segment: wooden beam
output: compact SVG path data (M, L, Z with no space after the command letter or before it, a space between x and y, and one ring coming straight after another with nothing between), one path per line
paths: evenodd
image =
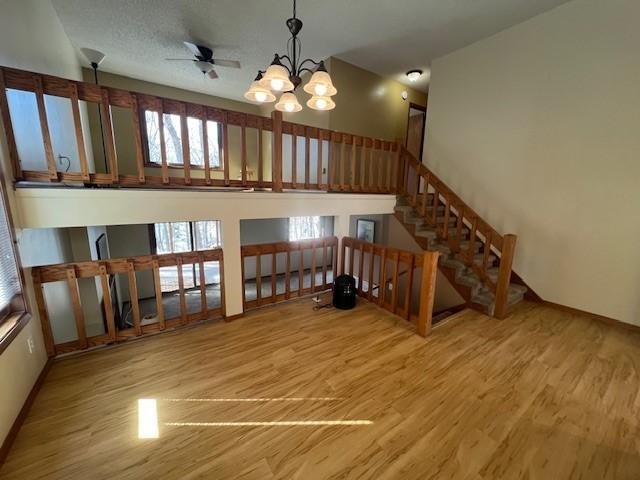
M190 156L189 138L187 120L186 111L186 107L184 103L180 103L180 111L181 144L182 148L182 156L184 175L184 179L185 185L191 185Z
M159 128L160 149L161 159L161 166L162 184L169 184L170 182L167 160L166 147L166 141L164 133L164 103L160 99L161 108L159 114L158 122Z
M229 148L228 119L228 115L226 111L223 116L222 132L223 140L223 160L224 178L224 182L225 186L230 186L230 155Z
M137 283L133 262L130 259L127 263L127 270L129 294L131 304L134 329L136 336L142 335L140 310L139 305Z
M82 180L86 182L90 181L89 171L86 153L81 117L79 107L78 93L76 84L69 82L69 96L71 105L75 136L76 140L76 146L78 151L78 155Z
M69 267L66 271L67 280L73 311L78 337L78 341L81 349L86 349L88 346L85 323L78 286L78 284L75 271L73 267Z
M143 113L139 107L138 100L136 94L132 93L131 92L130 97L132 113L132 123L135 147L137 173L139 184L145 184L144 158L141 124L141 116Z
M43 290L44 286L40 281L40 276L39 267L35 267L32 271L34 286L34 293L42 331L44 342L48 357L54 357L56 352L50 321L47 310Z
M112 121L110 107L109 90L104 87L101 91L101 96L102 100L100 106L103 124L105 148L110 170L112 182L117 184L119 181L119 177L116 150L114 140L113 126Z
M163 300L161 287L161 283L159 267L159 263L157 259L152 260L155 290L156 300L157 315L159 327L160 330L164 330L166 326L165 318L164 315Z
M241 134L241 181L243 186L246 186L247 178L247 149L246 126L246 115L242 117Z
M204 166L204 176L206 185L211 185L211 176L210 159L210 155L208 137L208 129L207 122L206 109L203 109L203 113L201 117L202 127L203 148Z
M113 306L111 300L111 291L109 283L109 279L106 266L103 262L98 266L99 270L102 292L103 304L106 318L107 328L107 333L111 342L116 341L116 330L114 318Z

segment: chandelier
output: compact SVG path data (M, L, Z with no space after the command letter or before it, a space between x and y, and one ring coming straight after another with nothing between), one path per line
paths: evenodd
M302 82L301 75L307 72L313 74L303 89L312 96L306 103L308 107L317 110L330 110L335 108L335 102L331 99L337 92L327 71L323 61L317 62L311 59L300 60L301 52L301 42L298 35L304 23L296 17L296 0L293 0L293 17L287 20L286 24L291 36L287 43L287 55L275 54L274 58L269 67L264 71L260 70L244 96L248 100L260 103L269 103L276 100L276 94L282 93L275 106L277 110L290 113L301 111L302 107L293 92Z

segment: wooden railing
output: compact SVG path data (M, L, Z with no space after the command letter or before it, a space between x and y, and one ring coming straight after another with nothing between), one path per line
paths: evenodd
M245 310L256 307L331 289L336 269L338 241L336 237L325 237L320 239L247 245L241 247L243 288L243 303ZM263 259L267 259L265 266Z
M4 126L15 180L35 182L155 188L207 187L267 188L277 192L287 189L298 189L349 192L394 193L399 182L400 168L398 143L282 121L282 112L274 112L270 118L208 106L9 68L0 67L0 112ZM73 146L64 146L73 153L56 151L48 103L55 96L64 112L57 119L68 116L72 123L68 126L75 141ZM96 111L92 127L94 161L91 165L83 119L90 107ZM21 154L21 142L41 142L42 154L27 164ZM30 111L29 132L15 131L13 125L15 118L25 114L24 108ZM11 102L16 92L27 92L27 96ZM104 166L98 152L103 144ZM55 132L65 127L56 124ZM100 120L100 133L96 124Z
M108 344L182 325L223 315L225 311L224 292L223 253L221 249L201 251L71 263L34 267L32 273L35 290L35 298L39 312L45 343L49 357L99 345ZM61 321L56 322L56 327L61 329L61 324L72 316L75 327L75 340L60 342L53 340L56 335L50 318L51 312L46 299L51 301ZM116 292L126 290L129 297L128 304L132 322L130 328L125 321L116 322L116 317L120 318L120 306ZM163 293L162 274L167 271L167 267L175 267L175 276L170 272L172 283L177 283L176 293ZM206 270L208 266L217 270L216 279L210 280L209 285L219 284L219 290L214 299L208 299ZM145 274L156 298L140 298L139 291ZM88 314L99 321L98 329L103 332L92 336L87 330L89 325L84 316ZM188 291L199 297L200 307L196 312L191 312L186 296ZM87 300L88 296L81 293L85 288L94 289L96 302L91 305L83 305L81 298ZM149 303L154 314L152 319L143 319L142 301ZM178 311L178 316L166 319L165 302L168 298L171 303L166 306ZM185 280L185 271L190 269L194 287L190 289ZM58 286L49 292L44 288L50 285ZM91 281L81 283L82 279L91 279ZM99 290L95 279L99 279Z
M507 315L507 297L517 236L512 234L501 235L484 220L430 170L402 146L400 156L402 162L403 182L399 189L409 202L422 216L428 225L436 229L438 236L445 241L452 251L481 279L483 283L495 296L495 306L494 317L503 318Z
M377 244L362 241L348 237L343 237L341 246L342 250L340 272L350 274L357 279L356 287L358 295L379 306L416 324L418 333L424 337L431 331L438 256L438 252L427 251L417 254Z

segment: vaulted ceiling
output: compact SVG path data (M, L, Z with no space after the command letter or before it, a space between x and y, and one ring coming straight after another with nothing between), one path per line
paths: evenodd
M105 52L106 58L101 68L109 72L239 100L258 70L266 67L275 52L284 53L289 34L283 22L292 14L292 2L285 0L53 0L54 6L71 41L77 48L88 47ZM322 59L334 56L368 70L410 84L403 75L408 69L417 68L427 71L432 60L516 24L565 2L566 0L344 0L298 0L298 16L304 23L301 36L304 57ZM218 67L219 79L211 80L203 77L190 62L167 62L165 58L190 57L182 43L185 39L213 47L215 57L241 60L242 70ZM428 84L428 72L414 87L425 91Z

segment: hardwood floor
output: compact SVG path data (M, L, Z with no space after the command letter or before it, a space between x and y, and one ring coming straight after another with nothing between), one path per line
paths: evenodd
M437 328L426 340L414 334L409 324L363 302L354 311L312 310L309 299L257 310L236 322L207 324L55 362L0 474L1 479L272 479L326 479L349 478L394 479L640 479L640 334L525 301L507 320L499 321L465 309ZM156 399L159 438L139 439L138 399Z

